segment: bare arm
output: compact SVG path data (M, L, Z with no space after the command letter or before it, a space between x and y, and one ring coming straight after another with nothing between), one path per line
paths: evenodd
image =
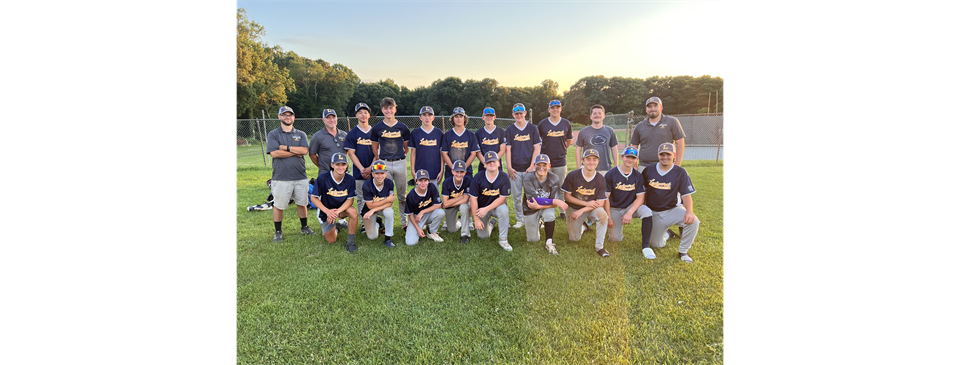
M619 158L618 146L614 146L610 149L613 157L614 163L613 168L616 168L616 166L620 165Z
M316 154L309 154L310 159L315 166L319 167L319 162L318 155Z
M686 139L682 138L680 139L675 141L677 149L675 164L679 166L681 165L684 153L685 145L685 140Z
M415 162L416 160L416 149L414 148L409 150L410 165L411 173L410 177L411 175L416 180L415 176L416 166Z
M681 197L682 202L686 211L683 221L686 224L693 224L696 218L693 210L693 204L691 195L686 195Z
M580 157L582 152L582 148L578 145L575 149L575 161L577 169L581 168L581 159Z
M453 163L450 158L448 152L442 151L441 150L441 155L442 161L445 165L451 169L453 168Z
M374 156L373 161L379 160L379 143L375 141L374 140L371 144Z

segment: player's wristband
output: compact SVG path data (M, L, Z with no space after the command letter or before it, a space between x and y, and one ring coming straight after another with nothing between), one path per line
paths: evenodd
M290 145L286 146L286 151L289 152L290 152L290 146L288 146Z

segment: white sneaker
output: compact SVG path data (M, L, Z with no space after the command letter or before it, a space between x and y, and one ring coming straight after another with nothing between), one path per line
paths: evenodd
M456 230L460 230L462 226L461 222L458 219L456 222Z
M443 239L436 233L430 233L425 235L425 237L432 239L434 241L439 242L443 242Z
M469 230L470 230L474 231L475 229L475 228L474 224L472 220L470 220L469 223Z
M555 247L555 244L550 240L548 240L545 246L548 252L553 255L558 255L558 253Z
M513 249L511 245L509 244L507 240L500 240L499 243L500 246L507 251L512 251Z
M668 242L667 241L670 237L669 230L667 230L664 234L664 242Z
M586 230L586 226L585 225L581 225L581 231L580 233L582 237L582 235L585 231Z
M688 263L692 263L693 261L692 257L691 257L688 255L680 254L680 257L681 261Z
M652 249L648 247L643 249L642 252L645 258L650 259L654 259L657 257Z
M525 227L522 221L517 221L517 223L511 227L517 229Z

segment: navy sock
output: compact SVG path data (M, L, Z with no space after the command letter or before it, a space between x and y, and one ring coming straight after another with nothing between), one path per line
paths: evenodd
M306 227L307 225L307 218L300 218L300 222L302 227Z
M550 221L552 222L544 222L545 235L545 239L552 239L554 231L555 225L555 221Z
M683 229L683 227L678 227L678 231L679 231L678 235L682 237Z
M653 222L652 217L647 217L642 219L641 234L642 232L642 248L649 248L650 241L651 237Z
M280 232L282 227L282 221L280 222L274 222L275 227L275 231Z

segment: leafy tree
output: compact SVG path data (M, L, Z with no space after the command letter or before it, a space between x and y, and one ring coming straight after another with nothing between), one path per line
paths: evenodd
M295 92L296 88L286 69L281 69L274 63L273 58L276 49L270 48L260 40L264 32L264 28L256 22L251 21L247 18L245 9L241 8L237 12L237 118L253 118L260 115L256 112L262 109L274 109L287 102L287 91Z

